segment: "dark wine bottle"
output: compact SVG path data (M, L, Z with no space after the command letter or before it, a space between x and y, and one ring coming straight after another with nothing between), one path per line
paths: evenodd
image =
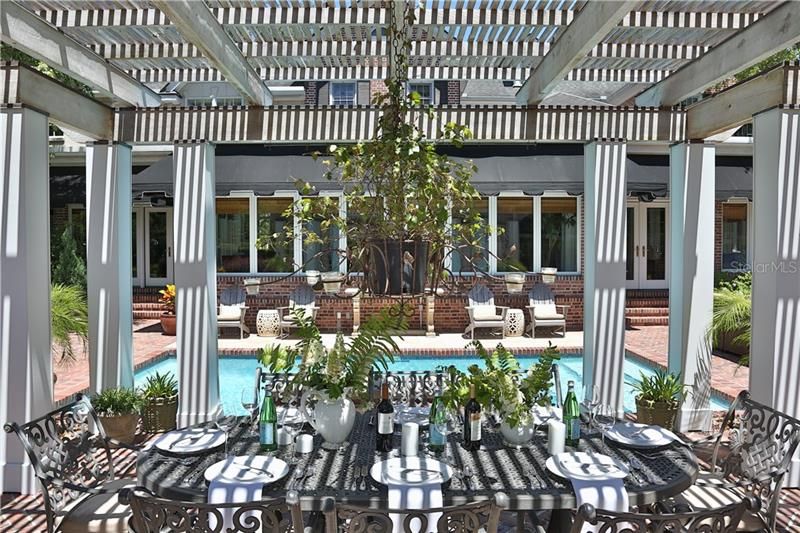
M388 383L383 383L381 390L381 400L377 406L377 420L376 449L381 452L390 452L393 447L394 419L394 410L392 404L389 399L389 390Z
M480 448L481 440L481 407L475 397L475 387L473 383L470 386L470 397L464 408L464 429L463 433L464 437L463 447L469 451L475 451Z

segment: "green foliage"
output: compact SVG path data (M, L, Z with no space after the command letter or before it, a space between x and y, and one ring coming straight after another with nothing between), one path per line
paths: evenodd
M152 400L173 398L178 392L178 384L174 374L170 372L163 374L156 372L154 375L147 377L145 385L141 388L139 392L142 398L147 401Z
M712 321L708 334L712 342L718 342L724 334L735 334L734 341L749 346L751 341L752 273L747 271L730 280L721 280L714 292L714 297ZM744 364L749 363L748 358L744 357L740 362Z
M639 381L633 383L633 389L637 392L637 396L642 400L652 402L679 402L683 396L685 385L681 382L681 378L680 374L674 374L658 369L657 369L653 376L648 376L641 372Z
M92 405L100 416L113 416L138 413L142 405L142 398L135 390L124 388L107 389L94 396L91 401Z
M93 98L94 96L90 87L61 72L54 69L45 63L33 57L6 44L0 45L0 60L7 61L18 61L20 64L28 66L72 89L73 89L88 97Z
M292 385L324 392L333 399L345 396L358 399L366 393L370 370L385 371L399 349L390 333L405 329L404 319L395 317L387 309L379 315L370 317L359 329L358 334L346 342L341 334L337 335L334 345L331 349L324 348L320 331L311 318L307 316L299 308L292 313L299 326L298 333L300 341L291 349L281 345L271 345L264 348L259 355L259 361L271 373L291 373L297 360L300 360L299 367L292 381Z
M51 306L51 338L54 351L60 352L59 363L73 362L77 359L72 342L76 340L86 345L88 333L88 308L84 292L80 287L56 283L51 286L50 302Z
M551 370L553 362L560 359L559 349L551 344L540 356L537 362L531 365L527 371L522 372L521 365L512 352L500 344L491 352L487 351L479 341L474 341L470 344L475 348L477 355L483 360L484 368L472 364L464 374L453 367L446 369L449 384L443 395L444 402L449 408L454 409L464 405L468 398L470 384L476 388L476 399L485 409L497 412L506 423L513 427L529 422L533 405L551 405L550 392L553 385Z
M778 52L756 64L735 74L734 78L736 82L740 82L771 69L786 62L797 61L800 57L800 44L796 44L791 47Z
M86 266L84 261L78 253L77 244L74 238L72 227L68 225L61 234L51 270L52 283L79 287L85 294L87 281L86 276Z

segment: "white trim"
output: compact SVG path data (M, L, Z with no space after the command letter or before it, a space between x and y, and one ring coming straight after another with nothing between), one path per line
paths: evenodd
M257 197L252 191L249 196L249 248L250 262L249 260L251 274L257 272L257 250L256 246L258 226L257 217Z
M720 227L719 229L721 238L720 248L721 258L720 271L728 273L741 273L748 272L751 268L734 269L724 268L722 257L725 237L724 230L725 219L724 218L724 210L725 204L739 205L746 204L747 208L746 214L747 218L746 223L746 262L749 267L753 262L752 248L753 240L753 203L746 198L742 197L731 197L726 200L722 201L722 209Z
M329 86L330 85L328 93L329 93L328 103L333 106L334 105L340 107L348 107L355 106L359 104L358 99L358 85L357 81L333 81L329 82ZM348 104L334 103L333 86L343 86L345 85L349 85L353 87L353 99L352 103Z
M421 101L422 105L436 105L440 103L436 101L435 85L433 81L420 79L422 80L411 80L407 81L406 86L406 95L409 95L413 92L418 92L418 93L422 99L423 95L417 91L411 91L411 85L425 85L430 87L430 98L431 100L429 104L422 102Z
M488 196L488 215L489 219L487 222L492 230L488 239L489 257L488 266L489 272L493 274L497 272L497 261L498 239L497 212L497 196Z
M288 272L262 272L258 270L258 250L255 244L257 240L258 226L258 199L283 198L290 199L290 207L294 207L299 195L297 191L287 190L276 190L274 194L270 195L255 195L255 207L253 215L255 230L255 238L253 250L253 257L251 261L252 269L251 275L256 276L286 276L296 269L297 253L296 215L292 217L295 230L295 238L292 247L292 252L291 256L292 264L288 267L292 270Z
M541 212L541 196L534 196L533 199L533 261L533 272L541 272L542 264L542 259L541 255L542 247L542 235Z
M535 222L535 241L539 243L538 250L535 250L535 261L538 261L535 272L541 272L542 265L541 260L542 243L541 234L542 227L541 222L542 211L541 210L541 199L546 198L576 198L576 204L576 270L572 271L558 271L556 275L578 275L582 273L581 264L582 217L581 211L582 205L581 200L582 196L571 195L561 189L557 191L544 191L542 195L537 197ZM539 231L537 236L536 231Z
M132 285L140 287L145 287L145 262L144 258L145 238L144 230L145 210L145 206L138 206L134 203L131 212L131 216L136 215L136 239L132 244L135 250L137 276L132 276Z

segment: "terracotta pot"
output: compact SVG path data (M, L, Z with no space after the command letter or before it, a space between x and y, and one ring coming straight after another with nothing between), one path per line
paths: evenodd
M169 398L158 398L147 401L142 409L142 414L143 430L148 433L171 431L176 428L176 420L178 401L176 396Z
M100 421L108 437L124 443L133 443L139 419L139 415L135 413L108 417L109 416L99 416Z
M176 336L176 315L173 314L163 313L160 318L161 325L164 335L172 336Z
M674 429L675 424L680 405L680 402L657 402L643 401L638 397L636 398L637 414L637 421L642 424L657 425L670 430Z

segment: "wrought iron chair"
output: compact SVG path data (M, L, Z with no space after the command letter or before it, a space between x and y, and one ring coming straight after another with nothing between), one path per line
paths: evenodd
M723 507L696 512L669 514L648 514L615 512L596 509L590 504L584 504L578 510L576 518L570 531L572 533L580 533L586 525L593 526L596 530L605 533L718 533L734 533L745 511L758 509L760 503L756 497L748 497L740 501Z
M117 479L110 444L126 446L107 437L100 421L87 398L83 397L76 401L20 426L13 422L4 425L6 433L15 433L20 440L33 468L42 490L47 523L47 531L74 532L100 531L104 532L127 531L126 523L131 510L116 499L119 489L136 484L133 479ZM96 433L91 430L93 425L96 429Z
M227 533L246 532L279 533L302 532L304 528L302 514L297 493L291 490L285 499L264 500L244 503L218 504L199 503L169 500L155 496L144 487L125 488L120 494L120 501L130 505L131 511L130 528L133 533L160 533L166 531L174 532L215 533L223 531ZM224 518L227 510L232 510L231 523L227 528L223 528Z
M249 334L250 330L245 323L246 309L246 291L240 287L228 287L221 292L220 297L220 304L217 317L218 329L234 327L240 329L240 338L243 338L245 332Z
M470 322L464 332L465 336L468 332L471 336L471 339L474 339L475 330L479 328L500 329L503 338L505 338L505 332L504 328L508 306L495 306L493 292L485 284L477 284L470 289L467 296L469 304L466 308L468 312Z
M529 293L529 304L526 308L529 310L530 320L529 330L532 338L535 338L535 328L540 327L550 327L561 328L562 336L566 336L566 318L569 305L556 305L554 296L551 289L547 284L539 283L533 287Z
M305 317L311 317L312 321L316 321L316 316L319 308L316 304L316 298L313 290L308 284L300 284L291 293L289 297L289 306L278 307L279 317L280 335L283 337L288 336L290 330L299 327L299 326L293 314L299 310L303 311Z
M502 493L496 493L491 500L443 508L423 510L379 510L351 505L337 504L333 498L325 498L322 508L325 516L326 533L388 533L393 531L392 513L405 515L403 519L403 532L410 533L421 531L428 531L427 523L429 513L441 513L436 529L438 532L445 533L457 531L495 533L497 532L501 512L508 507L508 497Z
M696 510L737 502L749 493L759 497L761 506L745 514L739 526L740 531L774 530L780 493L787 470L800 441L800 421L753 400L747 391L742 391L729 409L719 433L693 443L694 448L707 444L713 444L713 451L710 471L701 473L695 485L673 499L673 503ZM723 442L722 437L725 429L729 429L729 442Z

